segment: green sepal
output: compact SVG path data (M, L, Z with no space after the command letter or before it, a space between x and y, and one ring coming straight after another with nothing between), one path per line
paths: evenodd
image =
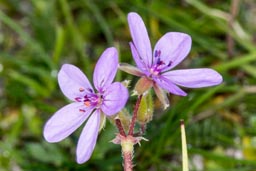
M154 109L153 105L153 101L151 91L147 91L147 92L143 94L140 105L138 109L137 119L139 123L144 125L145 124L151 121L153 116Z
M130 122L131 118L131 116L129 112L125 107L124 109L123 109L119 112L117 116L120 120L125 131L127 132L129 129Z
M101 111L100 121L100 125L99 132L105 127L106 121L106 117Z

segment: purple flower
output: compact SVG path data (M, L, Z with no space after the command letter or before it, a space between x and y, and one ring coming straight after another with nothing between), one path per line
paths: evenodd
M70 100L74 102L65 106L56 112L47 122L44 128L44 137L49 142L58 142L64 139L76 130L84 121L88 119L87 123L83 129L79 139L76 152L77 158L77 162L81 164L87 161L90 157L95 146L101 122L102 112L107 116L112 116L121 110L127 102L128 96L128 91L121 83L117 82L112 83L116 74L118 65L118 54L116 48L108 48L102 54L95 67L93 78L94 86L97 91L95 92L87 78L77 67L69 64L64 64L58 74L58 82L63 94Z
M164 104L165 108L169 106L169 102L163 90L171 93L177 95L184 96L188 95L178 86L180 86L191 88L197 88L211 86L220 84L222 81L222 76L214 70L206 68L192 69L175 70L171 71L174 67L180 63L188 54L190 50L191 46L191 37L187 34L176 32L169 32L162 36L155 46L153 52L152 51L150 42L148 34L146 28L142 19L137 13L132 12L128 14L128 21L131 34L133 42L130 42L130 46L133 58L138 68L132 66L128 64L120 64L119 68L122 70L134 75L142 77L138 82L135 87L135 91L140 94L153 87L159 100Z

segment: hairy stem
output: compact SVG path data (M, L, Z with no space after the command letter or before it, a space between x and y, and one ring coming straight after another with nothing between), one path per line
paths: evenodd
M140 95L137 100L133 114L132 119L130 124L129 129L128 135L131 135L132 137L134 129L137 117L137 115L139 107L142 97L142 95Z
M132 154L130 153L123 153L124 163L124 171L132 171L133 170L132 167L133 169L132 160Z
M126 134L123 127L121 122L120 119L115 119L115 122L120 134L121 135L125 137L126 137Z
M131 171L133 170L133 166L132 162L133 154L134 138L133 136L128 135L128 136L123 139L122 138L121 144L123 157L124 163L123 162L124 171Z

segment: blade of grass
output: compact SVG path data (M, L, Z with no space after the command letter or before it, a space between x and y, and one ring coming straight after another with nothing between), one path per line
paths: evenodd
M85 65L86 65L85 69L86 71L84 72L90 72L91 70L91 65L89 65L90 63L88 56L85 55L85 52L83 47L84 43L80 33L78 29L75 26L75 24L72 16L70 7L67 1L65 0L59 0L62 12L66 21L68 28L70 32L72 39L73 37L73 42L75 46L77 52L80 57L78 59Z
M113 40L114 40L111 30L109 26L98 7L93 1L84 0L84 2L86 5L92 12L96 19L104 34L107 40L108 45L113 45Z
M60 60L61 53L63 49L65 40L65 33L62 27L60 25L58 28L57 26L56 33L57 31L56 36L55 45L53 53L53 60L55 64L58 64L59 62L59 58Z
M32 50L38 54L40 54L36 56L41 58L40 59L46 63L46 64L52 68L54 68L53 64L49 56L37 42L38 41L33 40L33 38L24 31L18 23L13 20L8 16L6 15L1 11L0 12L0 21L1 21L17 33L24 42L28 44Z
M230 69L237 68L254 61L256 61L256 51L253 52L245 55L239 56L238 56L232 60L229 61L224 63L218 64L219 65L212 67L216 70L220 72L222 72L226 71Z

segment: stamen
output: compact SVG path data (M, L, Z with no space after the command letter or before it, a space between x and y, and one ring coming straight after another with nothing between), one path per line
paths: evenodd
M170 67L171 66L173 62L171 61L170 61L167 66L168 67Z
M82 92L85 90L85 89L81 87L80 89L79 87L79 91Z
M158 57L162 56L161 55L161 51L159 49L158 51Z
M79 109L80 112L85 112L85 110L83 109Z
M89 107L91 105L90 101L85 101L84 104L85 106Z
M161 51L160 50L156 50L154 54L154 57L160 57L161 53Z
M154 54L154 57L157 57L158 55L158 51L156 50Z
M157 57L157 65L160 65L161 61L162 62L159 57L158 59Z
M84 97L84 101L88 101L88 96L86 94Z
M80 102L81 102L81 97L77 97L76 96L75 101Z
M91 93L93 93L93 90L89 88L86 89Z

